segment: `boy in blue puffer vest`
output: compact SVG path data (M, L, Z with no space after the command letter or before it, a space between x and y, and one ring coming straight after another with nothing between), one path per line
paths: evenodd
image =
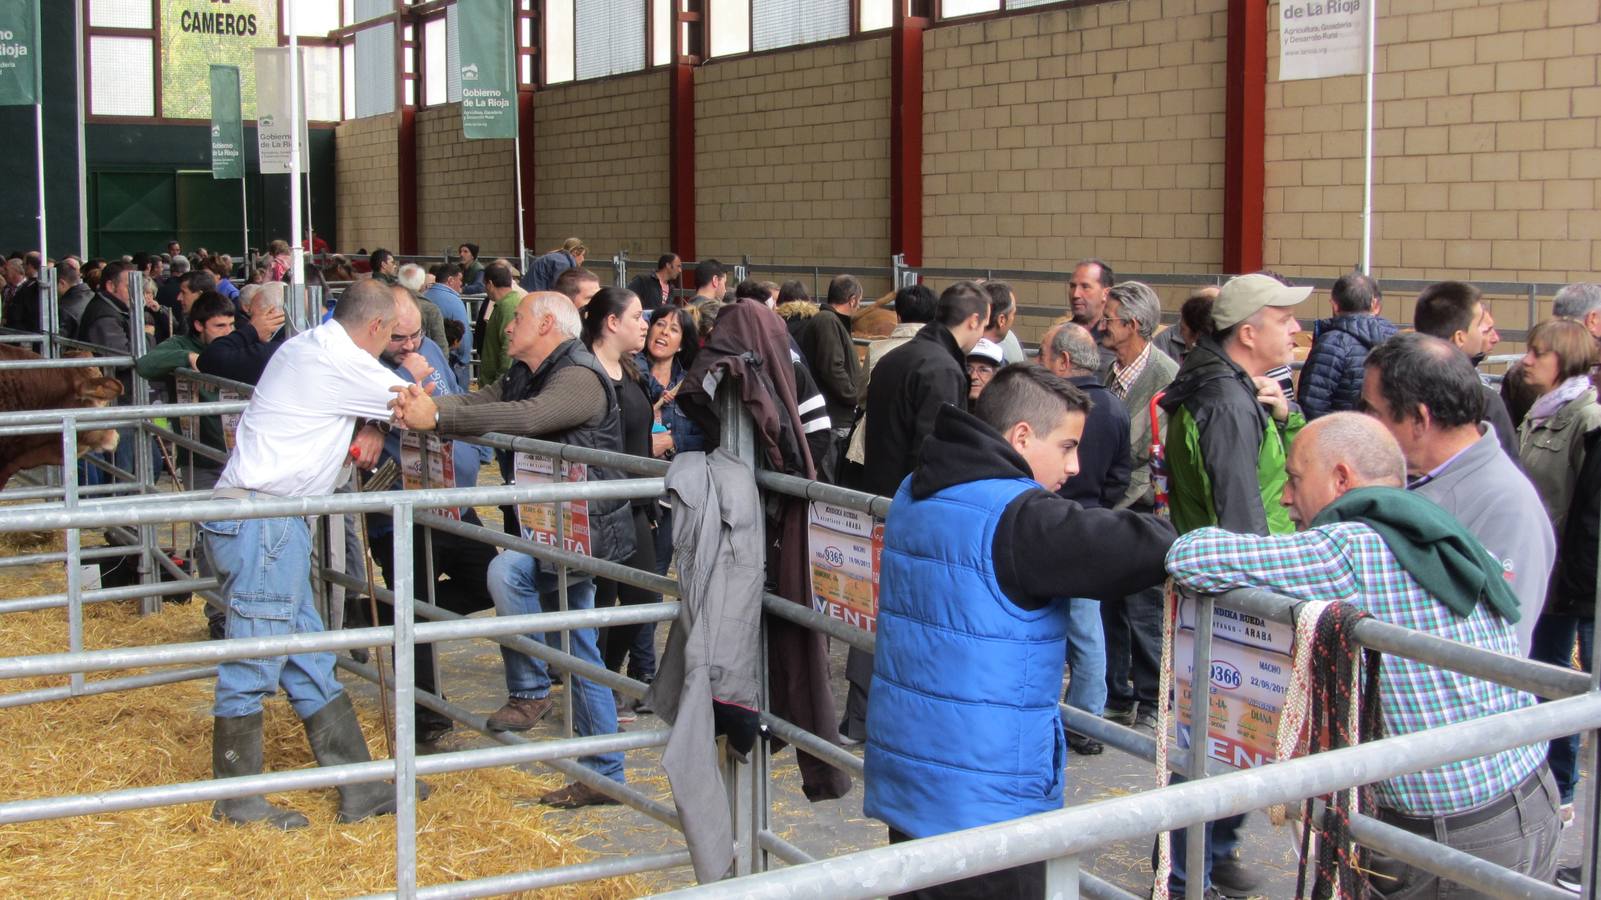
M1000 370L982 394L972 415L949 405L940 409L916 470L900 485L886 524L880 581L880 608L867 729L865 813L888 823L892 844L1061 808L1066 745L1056 703L1062 693L1069 597L1091 597L1114 603L1164 579L1164 556L1176 533L1163 518L1124 510L1087 509L1054 493L1078 470L1077 452L1090 402L1077 387L1035 365L1013 365ZM976 877L907 896L1036 897L1043 889L1043 863Z

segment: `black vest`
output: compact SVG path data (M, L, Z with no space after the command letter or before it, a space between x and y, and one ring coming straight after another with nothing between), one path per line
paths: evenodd
M606 398L606 412L598 422L584 424L565 431L542 435L543 440L624 454L623 431L620 406L611 377L595 356L576 339L569 339L561 345L533 372L523 362L516 362L501 381L501 398L507 401L527 400L537 395L556 372L571 366L583 367L593 372L600 381ZM631 504L629 500L589 500L588 508L592 553L596 558L621 562L633 556L636 549ZM590 482L632 477L612 468L590 465L587 472Z

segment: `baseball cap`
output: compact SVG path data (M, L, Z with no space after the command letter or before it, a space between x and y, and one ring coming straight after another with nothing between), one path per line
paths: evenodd
M1266 306L1289 307L1304 301L1312 293L1312 287L1288 287L1269 275L1249 274L1232 278L1222 288L1211 309L1211 317L1215 328L1220 331L1238 324Z
M970 359L976 357L990 362L998 367L1004 365L1004 354L999 344L986 338L981 338L971 351L966 355Z

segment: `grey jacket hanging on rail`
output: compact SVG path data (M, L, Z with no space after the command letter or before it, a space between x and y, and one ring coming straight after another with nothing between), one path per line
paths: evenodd
M648 699L661 717L674 726L662 759L699 883L722 879L734 859L733 827L715 737L727 734L730 747L744 757L752 748L759 725L760 616L764 584L764 541L760 499L751 470L726 450L681 453L675 458L665 480L673 505L673 542L682 603Z

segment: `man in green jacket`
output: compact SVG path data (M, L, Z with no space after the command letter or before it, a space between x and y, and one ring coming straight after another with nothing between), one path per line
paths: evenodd
M478 383L481 389L492 386L508 371L512 363L507 350L507 330L525 293L515 282L510 269L497 261L485 269L485 290L492 309L489 314L480 350L480 367Z
M1287 398L1282 387L1265 373L1291 362L1298 325L1291 308L1308 298L1311 287L1292 288L1265 274L1237 276L1224 285L1211 310L1212 333L1201 337L1186 358L1159 404L1169 415L1164 444L1169 471L1170 517L1180 535L1210 525L1237 533L1261 535L1293 533L1294 525L1280 501L1286 480L1285 465L1289 445L1306 420ZM1258 880L1236 856L1244 816L1230 816L1203 826L1207 851L1203 885L1230 897L1249 896ZM1184 892L1185 830L1174 831L1171 891Z

